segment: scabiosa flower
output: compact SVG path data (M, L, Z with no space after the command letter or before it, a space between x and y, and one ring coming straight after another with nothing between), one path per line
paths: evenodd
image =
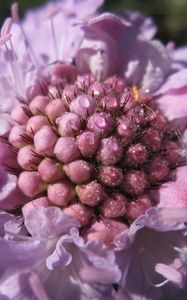
M0 40L5 49L5 53L11 53L13 66L17 64L17 55L12 46L13 35L16 43L20 37L24 37L25 46L22 55L27 58L31 67L37 74L28 87L22 83L24 90L14 90L15 100L11 109L7 110L10 126L3 134L1 146L2 190L7 192L0 194L0 209L11 210L16 215L23 215L22 223L23 233L18 230L18 224L14 221L4 224L5 236L1 241L3 255L17 249L19 255L13 258L9 273L14 274L9 279L6 271L2 276L1 295L10 298L22 298L57 299L73 297L77 299L113 299L122 295L136 299L140 296L146 299L164 299L170 282L177 295L177 288L181 288L179 295L183 296L186 282L186 238L184 234L187 210L186 191L184 184L186 152L182 135L186 128L186 108L182 109L185 99L187 79L185 69L174 70L170 51L158 41L152 39L156 30L152 22L135 13L112 14L108 13L93 16L95 10L103 1L96 1L88 12L92 16L82 13L77 13L78 4L66 1L65 5L57 2L57 6L49 5L47 16L50 22L52 47L44 53L33 44L26 27L20 21L16 4L12 9L12 19L8 19L4 25ZM150 263L136 264L144 242L150 258ZM145 275L145 290L142 285L134 287L133 281L136 271ZM151 256L155 241L153 235L160 243L158 254L160 259ZM57 24L66 20L67 45L65 32L61 38L61 30ZM164 237L173 235L171 250L163 241ZM56 288L57 282L61 286L61 281L68 282L67 292ZM63 54L59 50L62 41L67 46ZM155 274L159 274L167 279L161 284L159 278ZM12 23L16 23L19 31L14 33ZM12 281L15 286L8 292L7 287ZM19 254L24 256L24 261L20 261ZM31 248L31 253L26 257L27 250ZM0 266L4 267L4 255ZM171 213L170 209L176 209L176 213ZM38 22L42 11L36 17ZM18 76L14 81L20 83ZM83 0L82 5L88 6ZM38 249L38 255L34 252Z

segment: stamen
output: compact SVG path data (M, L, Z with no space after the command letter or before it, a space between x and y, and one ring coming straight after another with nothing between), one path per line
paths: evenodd
M23 36L24 44L25 42L25 47L26 49L28 54L30 54L29 56L34 65L37 67L39 63L37 57L34 52L32 47L31 46L24 29L22 25L22 22L20 22L19 11L19 7L18 3L14 3L11 7L11 13L13 21L19 25L21 32Z
M51 30L52 35L53 43L56 59L57 61L59 58L58 52L57 41L55 32L54 19L54 18L60 11L61 10L60 7L56 6L52 9L46 14L44 19L46 20L50 20Z
M159 274L163 276L168 280L173 282L174 283L178 284L180 286L183 280L182 281L182 276L179 271L178 271L172 267L166 265L161 263L157 263L155 267L155 271Z
M12 71L12 75L14 80L15 86L15 92L19 95L24 95L25 93L24 84L23 75L21 71L20 67L17 60L16 53L15 53L11 38L11 36L9 41L10 43L11 50L9 50L7 46L6 46L8 57L8 61L10 65Z
M55 31L54 22L52 17L51 19L51 29L53 42L54 48L56 59L57 61L59 57L58 55L58 51L57 42Z
M162 282L158 283L153 283L150 276L149 275L146 268L144 262L143 264L144 258L143 259L142 254L144 255L145 253L143 252L145 251L141 252L141 255L140 260L142 268L144 272L144 274L146 278L150 285L155 287L158 288L163 286L170 281L168 280L170 279L163 280Z

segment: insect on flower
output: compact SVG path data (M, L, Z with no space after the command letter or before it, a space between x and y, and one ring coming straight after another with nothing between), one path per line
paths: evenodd
M156 117L156 113L153 108L150 107L150 106L143 102L143 100L140 92L137 85L133 85L131 91L132 89L132 92L133 98L136 103L138 103L144 107L145 107L152 112Z

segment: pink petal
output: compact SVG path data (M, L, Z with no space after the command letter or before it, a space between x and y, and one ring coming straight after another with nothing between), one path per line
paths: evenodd
M176 174L176 179L177 180L168 182L162 185L161 186L158 191L151 192L152 196L156 199L158 200L159 198L159 207L172 207L187 208L187 167L185 166L177 169Z

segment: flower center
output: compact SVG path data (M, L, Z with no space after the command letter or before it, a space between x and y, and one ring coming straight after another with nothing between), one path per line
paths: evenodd
M28 105L21 105L15 108L11 115L14 125L9 135L9 142L12 148L17 151L17 161L20 167L16 172L20 189L31 200L40 202L47 206L52 205L61 207L63 211L77 219L81 223L83 235L91 239L101 239L110 244L114 236L126 227L150 207L156 205L149 195L148 191L171 179L172 170L181 164L180 147L177 136L161 112L157 111L153 104L153 100L150 94L144 93L134 86L129 86L124 79L115 76L108 78L103 82L98 82L90 75L78 76L75 80L70 76L62 79L62 74L59 73L48 78L48 87L44 87L41 94L34 97Z

